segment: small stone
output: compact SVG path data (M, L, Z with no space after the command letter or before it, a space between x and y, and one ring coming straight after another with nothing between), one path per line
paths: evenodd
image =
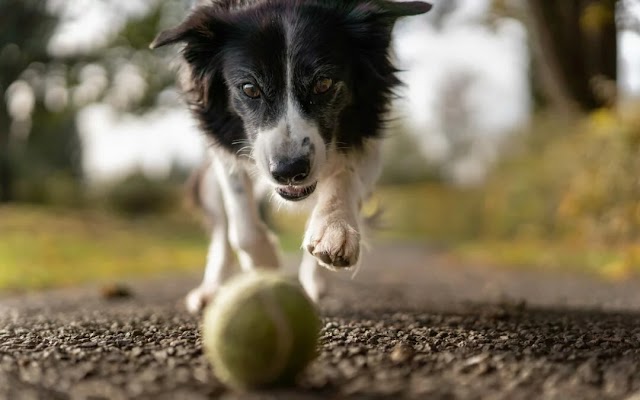
M413 357L415 352L412 346L404 343L398 343L393 349L390 356L391 361L395 363L403 363L409 361Z
M138 357L143 353L143 349L140 347L134 347L131 351L131 355L134 357Z
M125 299L134 296L131 290L128 286L121 284L112 284L103 286L100 290L101 295L104 299L109 300Z

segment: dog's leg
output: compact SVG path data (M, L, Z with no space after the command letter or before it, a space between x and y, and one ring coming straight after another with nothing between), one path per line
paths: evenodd
M254 195L253 184L247 173L242 166L232 163L228 165L227 160L219 158L215 160L216 166L216 171L222 190L222 195L228 221L228 237L230 242L237 254L240 263L243 270L251 270L257 268L279 268L279 260L275 237L269 230L260 217L258 202Z
M227 218L223 203L221 189L213 165L210 166L198 177L199 181L196 185L195 193L202 208L211 231L211 240L208 251L204 278L201 284L187 295L186 300L187 309L193 313L197 313L211 300L233 263L231 247L227 236L228 226Z
M352 172L345 171L332 176L319 193L318 202L311 215L306 232L303 246L310 253L324 266L333 269L353 266L357 263L360 251L359 210L356 183Z
M308 252L304 252L299 271L299 280L308 295L314 302L318 302L319 300L324 294L326 290L326 282L316 258Z
M357 264L360 253L361 232L360 227L361 223L360 208L380 173L381 163L380 140L372 140L366 144L362 154L349 156L342 155L340 159L333 162L334 168L324 180L323 186L318 188L318 200L309 220L303 244L304 248L310 253L317 258L320 264L331 269L350 267Z

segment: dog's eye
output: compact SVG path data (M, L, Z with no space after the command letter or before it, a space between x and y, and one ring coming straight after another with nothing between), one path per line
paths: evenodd
M259 88L255 85L250 83L247 83L242 86L242 89L245 95L249 97L249 98L256 99L261 97L261 92Z
M330 78L322 77L324 78L319 78L316 82L313 90L314 94L324 94L328 92L333 86L334 81Z

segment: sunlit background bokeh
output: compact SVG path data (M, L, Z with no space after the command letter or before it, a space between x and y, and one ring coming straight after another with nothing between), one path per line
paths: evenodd
M369 208L379 205L386 211L377 240L419 242L437 249L454 261L522 268L575 269L611 279L627 279L640 271L640 82L640 0L570 0L559 2L539 0L435 0L432 13L401 22L396 28L393 53L405 84L394 104L383 177ZM184 271L201 271L206 253L207 236L196 211L184 202L183 183L204 158L206 146L174 87L177 48L153 52L147 46L159 30L177 24L190 7L187 0L0 0L0 289L4 291L116 280ZM304 217L266 210L267 217L288 252L299 248Z

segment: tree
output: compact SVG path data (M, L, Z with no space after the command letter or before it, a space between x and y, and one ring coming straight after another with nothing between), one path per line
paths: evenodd
M527 0L528 9L527 18L533 38L533 47L538 73L546 98L557 107L565 111L578 110L586 111L613 104L615 97L615 83L617 79L617 51L616 0Z
M3 40L4 47L0 48L0 202L12 201L14 176L11 149L11 119L8 112L5 93L11 84L17 80L25 69L33 62L47 63L50 59L46 50L47 41L42 39L50 36L56 25L56 19L46 11L44 2L37 0L4 0L0 5L0 36Z
M0 92L0 203L14 200L16 196L16 184L21 181L36 181L31 186L37 185L51 175L61 173L79 182L82 178L81 161L81 146L75 122L76 112L89 102L109 102L118 110L124 112L143 112L156 106L159 94L173 83L174 76L167 63L159 61L159 54L152 54L148 49L148 45L162 25L184 13L184 5L179 2L164 0L149 1L147 12L134 18L120 14L121 29L106 44L81 53L59 56L52 55L46 50L51 38L62 17L47 10L47 0L1 0L0 5ZM58 79L63 98L69 99L82 81L82 71L89 66L94 66L103 71L108 82L101 92L83 101L68 101L51 106L42 82ZM21 128L28 134L16 135L16 121L8 110L7 90L18 81L26 81L35 95L35 103L27 124ZM144 82L142 92L126 98L116 91L117 75L128 68L137 71ZM117 8L118 2L106 2L110 7Z

